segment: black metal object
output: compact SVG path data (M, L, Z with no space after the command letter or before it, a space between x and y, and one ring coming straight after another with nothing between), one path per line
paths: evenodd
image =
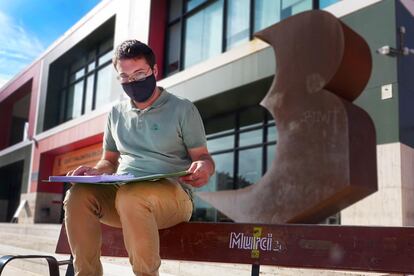
M72 254L71 256L70 254L70 258L67 262L69 263L67 263L68 265L65 276L74 276L73 258Z
M0 275L1 275L6 265L13 260L18 259L44 259L48 262L49 270L49 275L52 276L59 276L59 266L64 265L68 265L68 269L66 275L67 276L72 276L74 275L72 262L72 257L68 260L66 260L58 261L55 257L46 255L6 255L0 258Z
M258 264L254 264L252 265L251 276L259 276L260 272L260 265Z

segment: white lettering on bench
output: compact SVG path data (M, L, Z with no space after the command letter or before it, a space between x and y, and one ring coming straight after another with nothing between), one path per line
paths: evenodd
M280 242L276 240L274 241L270 232L264 237L260 237L248 236L243 233L230 232L229 248L234 249L256 250L269 251L278 251L276 252L282 251L282 246Z

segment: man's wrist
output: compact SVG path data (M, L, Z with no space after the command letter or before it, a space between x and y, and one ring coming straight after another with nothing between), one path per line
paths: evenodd
M207 164L209 176L212 176L214 174L215 170L215 166L214 162L210 156L203 156L201 160L202 161L206 163L204 164Z
M114 164L108 160L104 159L102 159L95 165L94 169L98 170L101 173L114 173L116 170L116 168Z

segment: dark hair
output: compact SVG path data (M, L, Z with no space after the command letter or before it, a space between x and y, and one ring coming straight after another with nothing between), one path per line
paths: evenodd
M115 69L118 61L124 59L135 59L144 58L152 70L156 63L155 56L151 48L145 44L137 40L126 40L117 46L115 50L114 56L112 60Z

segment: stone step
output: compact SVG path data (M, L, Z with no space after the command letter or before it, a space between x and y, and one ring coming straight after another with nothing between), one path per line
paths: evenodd
M54 252L58 239L60 231L61 225L57 224L24 224L4 223L0 223L0 242L4 245L14 246L14 247L30 249L45 252Z
M0 240L3 245L15 246L16 247L29 249L47 252L54 252L55 250L58 239L58 237L37 236L31 235L25 235L9 233L4 233L0 232Z
M46 260L42 259L17 259L19 260L14 260L7 264L5 271L2 275L17 276L23 276L28 275L32 276L45 275L49 275L48 265ZM130 276L134 276L132 271L126 258L109 258L108 262L104 256L102 262L105 276L117 276L121 275ZM64 255L41 251L0 244L0 256L9 255L47 255L54 256L58 260L66 260L70 257L68 255ZM67 266L60 266L60 275L65 275ZM170 274L160 274L166 276L173 276Z
M2 276L45 276L43 275L38 273L34 273L30 271L25 270L8 264L4 270L3 269Z
M16 234L27 235L38 236L43 237L58 238L60 232L61 226L60 224L28 224L8 223L0 223L0 233L11 233Z
M46 259L29 259L25 260L19 259L17 260L13 260L7 264L6 269L19 270L23 271L29 275L49 275L48 265ZM61 256L48 252L36 250L9 245L5 245L3 241L0 245L0 256L9 255L49 255L53 256L59 260L67 259L67 256ZM63 275L66 270L67 269L62 267L60 270L60 274ZM22 275L27 275L25 274L19 274Z

